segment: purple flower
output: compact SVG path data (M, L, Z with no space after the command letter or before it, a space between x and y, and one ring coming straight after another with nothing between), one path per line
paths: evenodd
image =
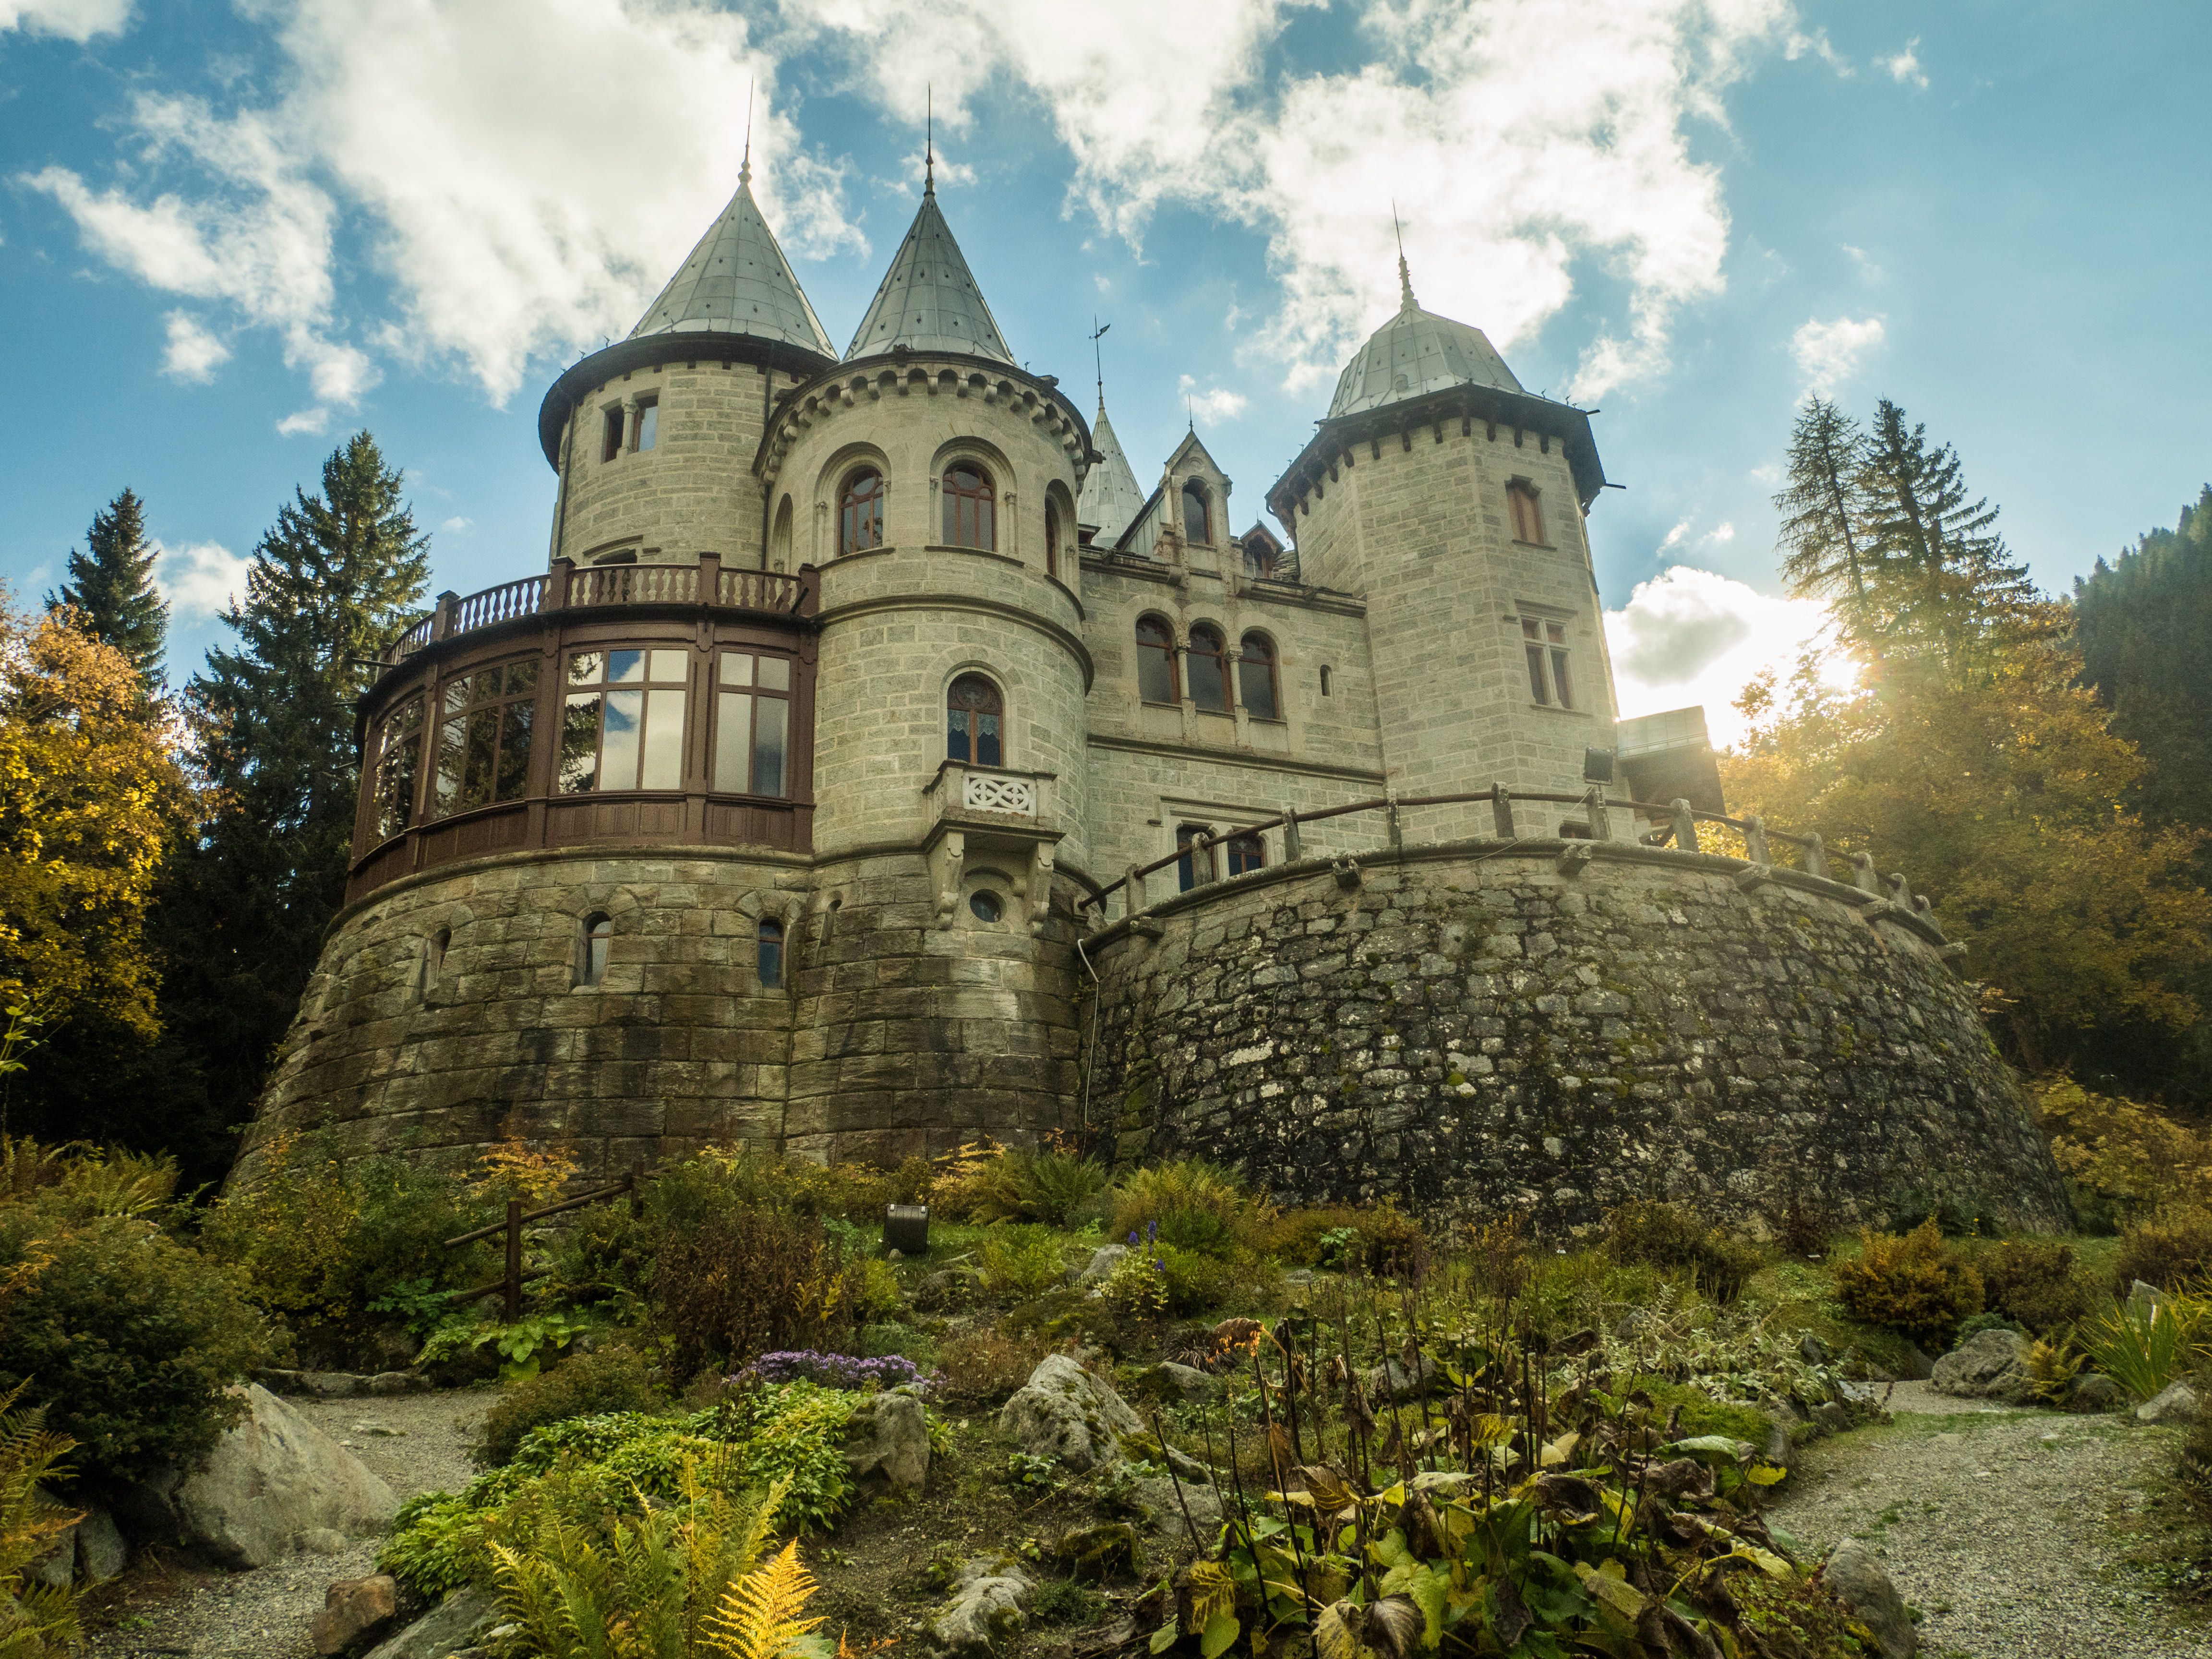
M805 1381L842 1390L863 1391L872 1387L884 1389L924 1382L918 1367L908 1358L897 1354L866 1358L848 1355L813 1351L782 1351L760 1355L749 1369L766 1382L775 1383Z
M1132 1247L1137 1246L1139 1242L1139 1237L1137 1231L1132 1230L1127 1237L1127 1243Z

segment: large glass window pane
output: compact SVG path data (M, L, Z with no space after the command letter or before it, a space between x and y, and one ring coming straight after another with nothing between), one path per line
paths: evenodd
M623 650L607 653L607 679L610 684L641 684L645 678L645 652L641 650Z
M647 703L644 738L642 773L639 787L647 789L674 790L683 785L684 714L686 693L681 689L654 690L646 694ZM629 697L637 694L625 692L615 695Z
M655 649L650 653L650 679L656 683L684 683L688 678L689 653L679 649Z
M572 685L586 685L598 684L602 678L603 654L597 652L578 652L569 658L568 683Z
M718 694L714 788L723 793L750 793L750 772L752 696L742 691L723 691ZM732 660L749 661L725 657L725 666Z
M450 720L441 726L438 747L438 774L436 787L436 811L441 816L459 809L466 750L466 720ZM449 688L447 696L447 706L452 707L452 693Z
M726 686L750 686L753 682L754 659L749 655L732 653L722 655L720 663L720 682Z
M568 695L563 711L559 787L562 793L586 793L597 787L601 694Z
M1229 709L1229 692L1224 644L1218 634L1209 629L1193 628L1188 655L1191 696L1195 708L1210 712L1226 713Z
M1135 632L1138 657L1138 675L1140 697L1143 702L1164 704L1176 702L1178 696L1172 636L1165 624L1150 617L1139 621Z
M466 773L463 793L464 805L471 807L490 803L498 734L498 711L496 707L477 708L468 717Z
M642 690L621 690L606 693L603 726L600 788L612 790L626 790L638 788L639 764L641 757L645 695Z
M642 404L638 410L638 435L636 447L639 451L651 451L656 447L658 408L656 404Z
M531 739L535 707L529 700L507 702L502 711L495 799L502 801L520 799L527 789Z
M765 697L759 699L752 762L752 793L774 796L784 795L789 702L781 698Z
M506 670L506 692L510 696L535 690L539 663L535 659L525 659L508 664Z
M757 659L758 684L764 689L781 691L789 690L791 664L788 659L764 656Z
M404 830L413 820L415 785L422 747L422 699L416 696L386 720L377 775L378 824L380 836L388 837Z

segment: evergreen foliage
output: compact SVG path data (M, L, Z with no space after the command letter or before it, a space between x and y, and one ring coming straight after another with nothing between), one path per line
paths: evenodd
M215 648L184 694L193 759L212 805L202 835L183 850L161 904L166 1006L175 1042L163 1071L207 1138L243 1121L314 966L324 928L341 902L352 838L358 777L354 706L375 679L375 656L408 622L428 587L428 546L401 495L403 481L367 432L356 434L325 461L319 495L297 491L254 551L245 596L225 613L237 643Z
M81 614L82 627L96 639L122 653L149 695L161 687L169 608L154 584L155 550L144 534L143 502L127 487L105 509L96 512L88 530L86 551L71 550L68 561L69 576L58 594L49 595L49 607L69 607Z
M1831 400L1808 398L1793 429L1788 457L1788 481L1773 501L1784 518L1778 534L1783 576L1795 594L1823 598L1863 633L1875 627L1863 476L1869 446L1863 430Z

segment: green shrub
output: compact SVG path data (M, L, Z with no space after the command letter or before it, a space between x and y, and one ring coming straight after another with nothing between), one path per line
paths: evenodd
M525 1382L507 1387L484 1419L471 1457L479 1468L500 1468L513 1460L523 1437L532 1430L568 1419L618 1413L649 1413L665 1403L641 1357L631 1349L616 1348L575 1357Z
M2058 1241L2003 1240L1983 1252L1976 1263L1984 1282L1987 1309L2032 1333L2046 1333L2076 1322L2090 1310L2087 1289L2080 1279L2072 1247Z
M0 1320L0 1391L26 1384L25 1402L45 1407L49 1427L78 1443L72 1463L85 1476L138 1479L203 1455L243 1412L240 1399L224 1391L249 1370L271 1364L281 1352L279 1337L252 1304L244 1275L173 1241L147 1219L128 1215L100 1215L72 1224L58 1223L24 1206L0 1206L0 1279L44 1257Z
M2085 1323L2077 1339L2097 1367L2141 1400L2151 1400L2172 1382L2212 1358L2212 1304L2181 1295L2148 1302L2118 1302L2106 1313Z
M1222 1219L1239 1241L1255 1246L1263 1245L1267 1213L1247 1192L1234 1173L1196 1158L1139 1169L1130 1175L1115 1195L1109 1236L1119 1238L1133 1231L1146 1236L1155 1221L1164 1228L1169 1216L1181 1212L1207 1212ZM1182 1224L1194 1225L1185 1214Z
M1757 1248L1705 1223L1686 1206L1646 1199L1610 1211L1606 1218L1602 1247L1613 1261L1626 1265L1644 1265L1691 1273L1702 1291L1719 1303L1733 1302L1765 1262Z
M1008 1154L1006 1173L1021 1218L1060 1227L1071 1226L1090 1211L1109 1184L1105 1172L1094 1160L1052 1151L1015 1153Z
M1893 1328L1934 1352L1947 1350L1960 1322L1984 1310L1984 1286L1978 1272L1963 1254L1946 1242L1935 1221L1929 1218L1905 1236L1863 1232L1860 1255L1837 1263L1833 1270L1839 1298L1855 1320Z
M1997 1231L2002 1220L1985 1194L1969 1190L1957 1190L1947 1187L1911 1188L1891 1199L1890 1231L1901 1235L1910 1233L1931 1220L1943 1235L1952 1237L1985 1235Z
M859 1261L847 1256L817 1214L723 1202L703 1205L696 1213L663 1217L657 1231L646 1304L653 1332L667 1343L673 1376L688 1380L712 1364L732 1371L762 1352L802 1349L842 1351L850 1340L866 1298L866 1273Z
M2171 1291L2204 1284L2212 1275L2212 1210L2189 1205L2169 1206L2148 1218L2124 1228L2114 1275L2114 1293L2124 1297L2137 1279Z
M1029 1301L1063 1281L1067 1275L1060 1237L1047 1227L1028 1224L1000 1224L992 1227L981 1245L981 1261L984 1288L993 1295L1016 1301Z
M1164 1238L1158 1258L1164 1264L1167 1310L1172 1314L1187 1316L1213 1311L1251 1283L1259 1264L1249 1257L1242 1263L1226 1261L1212 1255L1166 1244Z

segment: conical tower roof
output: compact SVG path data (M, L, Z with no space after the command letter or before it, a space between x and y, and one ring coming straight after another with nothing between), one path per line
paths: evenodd
M1078 503L1078 522L1097 526L1096 544L1112 547L1141 509L1146 499L1110 423L1102 398L1093 430L1093 447L1099 458L1086 473Z
M881 354L899 344L918 351L952 352L1014 362L955 239L938 206L933 180L927 185L920 209L846 355L847 360Z
M751 194L750 161L742 168L738 192L631 332L629 339L670 332L707 331L759 337L786 342L835 359L836 349L805 295Z
M1422 310L1415 301L1406 261L1401 254L1401 301L1400 311L1372 336L1344 369L1328 413L1330 418L1361 412L1455 386L1474 384L1516 392L1525 391L1480 329Z

